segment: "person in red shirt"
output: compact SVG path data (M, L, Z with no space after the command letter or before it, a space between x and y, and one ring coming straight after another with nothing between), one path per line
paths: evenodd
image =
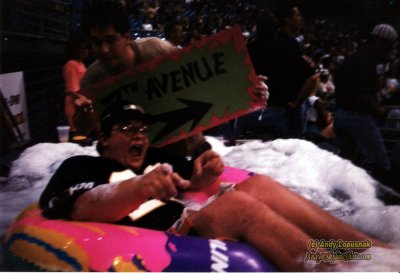
M67 61L63 67L62 71L65 87L65 98L64 109L67 122L70 127L71 132L75 133L76 129L73 123L73 117L75 113L75 108L74 103L75 93L80 90L80 82L82 78L86 71L86 67L84 61L88 56L88 52L89 45L84 36L78 35L72 35L68 41L65 48L65 54L67 58Z

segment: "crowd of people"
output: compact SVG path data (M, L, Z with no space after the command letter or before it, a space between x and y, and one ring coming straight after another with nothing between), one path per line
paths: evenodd
M182 40L182 46L188 45L191 41L216 33L225 28L235 24L239 24L246 36L250 37L254 30L255 23L254 16L258 11L259 6L252 1L196 1L145 1L132 0L128 4L132 11L130 17L131 25L134 30L149 30L164 33L165 27L170 21L179 21L183 28L185 35Z
M347 21L344 25L325 18L315 17L305 21L301 13L301 7L293 11L291 5L266 6L254 1L219 1L215 3L207 3L203 1L179 1L164 3L164 1L133 1L133 5L140 11L135 24L136 28L143 28L142 21L151 22L152 29L164 30L164 21L172 19L180 24L182 33L179 45L184 46L194 39L210 35L234 24L240 24L257 74L267 75L270 94L267 109L241 118L232 123L210 131L211 134L223 135L227 138L261 138L266 139L296 137L306 138L333 152L350 159L355 163L367 169L375 178L393 187L397 173L391 165L399 165L400 155L396 151L400 150L400 141L390 147L391 153L389 158L385 142L380 132L382 127L399 128L400 87L399 52L397 45L397 30L388 24L376 24L377 29L366 29ZM343 120L343 111L372 115L362 122L359 120L352 122L347 118ZM350 69L345 67L363 53L371 62L359 62ZM392 133L390 141L398 139L398 134ZM354 124L371 124L362 129ZM371 55L383 57L372 60ZM374 137L366 139L366 134Z

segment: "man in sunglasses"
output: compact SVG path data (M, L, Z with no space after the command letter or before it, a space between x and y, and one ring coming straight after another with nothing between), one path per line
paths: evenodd
M188 180L180 176L178 163L160 158L157 150L150 148L147 133L148 126L153 121L139 106L123 102L118 102L104 110L101 119L101 132L98 144L99 157L85 156L77 156L67 159L58 169L43 192L39 203L44 215L49 218L61 218L79 221L95 221L138 226L153 229L195 235L210 238L228 238L247 242L258 250L281 270L288 271L302 271L307 269L307 265L303 261L308 250L307 245L311 239L318 239L352 241L371 241L375 247L386 245L356 230L327 213L319 207L265 176L255 175L235 186L231 186L219 191L206 206L185 206L176 199L179 192L190 189L199 189L213 185L218 185L218 178L225 168L219 155L211 150L206 150L192 161L192 173ZM320 263L315 269L326 269L333 265ZM155 163L160 163L147 170L142 168Z
M93 189L95 193L99 190L99 198L119 189L124 183L111 184L114 190L106 190L109 182L118 181L128 173L128 178L132 178L137 174L143 174L147 166L156 164L160 162L169 164L162 164L155 173L161 173L157 175L149 173L140 180L145 183L138 183L138 196L146 196L144 199L140 197L134 207L146 201L148 195L156 199L168 198L178 193L176 188L187 188L190 182L182 178L190 179L195 187L201 186L203 180L206 183L213 182L223 172L223 164L219 156L214 152L210 150L211 146L204 140L202 152L198 156L198 165L202 162L207 162L204 166L193 171L195 158L186 159L180 156L175 156L161 149L149 148L148 127L152 122L152 117L144 112L141 107L126 101L117 101L104 110L100 120L100 131L97 146L100 157L84 156L76 156L65 161L55 173L42 195L40 201L40 206L44 209L44 215L50 218L75 218L76 204L82 194ZM113 210L101 210L92 215L96 218L85 220L92 220L116 222L123 224L130 224L134 222L134 226L142 226L160 230L167 230L180 216L183 209L182 204L168 200L165 204L157 203L161 207L142 219L132 221L132 217L124 217ZM158 177L153 177L171 172L173 165L176 172L171 177L169 185L162 189ZM113 200L114 193L110 195L110 199L107 206L113 206L115 201L117 207L122 206L117 204L125 198ZM85 204L79 208L90 207ZM99 218L93 215L101 213Z

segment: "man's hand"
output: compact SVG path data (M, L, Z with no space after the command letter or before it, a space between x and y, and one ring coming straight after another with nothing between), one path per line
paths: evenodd
M80 94L75 94L75 96L74 105L76 109L82 111L86 113L92 113L93 111L93 101L84 96Z
M257 80L258 78L259 82L255 87L256 88L254 94L256 98L256 102L260 102L264 104L266 104L267 99L268 101L269 94L268 87L265 83L266 79L267 80L269 79L265 76L261 75L257 75Z
M194 164L194 168L193 173L191 179L192 184L192 188L198 188L203 186L208 185L215 181L224 171L224 165L222 160L220 156L215 152L211 150L208 150L203 153L197 158L195 159Z
M190 181L185 180L176 173L172 171L172 167L168 164L164 163L155 167L153 170L139 177L134 178L139 179L136 183L140 183L140 189L144 197L149 198L153 198L161 200L169 199L177 196L178 192L177 188L184 189L188 188L190 185Z
M84 135L88 135L95 127L94 111L93 107L93 103L91 100L84 96L80 94L75 94L74 96L74 100L73 104L75 109L75 114L73 117L73 123L79 133Z

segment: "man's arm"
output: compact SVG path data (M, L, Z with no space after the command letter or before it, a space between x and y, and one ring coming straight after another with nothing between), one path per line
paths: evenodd
M114 222L123 218L136 209L144 202L151 198L158 199L168 199L177 195L177 187L182 188L188 188L189 182L183 179L177 174L173 172L168 164L163 164L149 173L126 180L119 183L101 185L86 192L79 197L74 204L71 216L72 220L84 221Z
M300 91L295 101L289 103L288 106L295 108L300 107L303 102L303 101L318 90L320 83L319 76L318 74L314 74L307 79L302 86Z

